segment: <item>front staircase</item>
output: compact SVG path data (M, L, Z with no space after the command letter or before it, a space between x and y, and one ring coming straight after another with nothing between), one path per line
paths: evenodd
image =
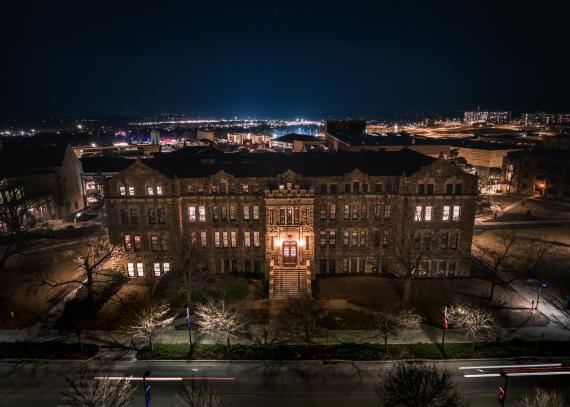
M277 268L273 270L272 299L277 300L285 300L305 297L309 292L309 288L307 272L307 268L290 267L292 268Z

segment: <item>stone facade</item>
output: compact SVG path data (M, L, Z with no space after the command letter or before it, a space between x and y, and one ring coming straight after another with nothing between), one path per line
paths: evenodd
M268 279L270 299L281 299L310 292L311 281L322 274L385 273L403 274L406 269L397 246L404 245L403 233L411 235L415 241L431 236L430 250L416 260L413 273L419 277L468 276L477 184L476 177L465 173L446 159L435 159L407 151L394 153L301 154L229 154L198 158L193 156L179 163L151 160L138 161L107 181L105 193L111 240L126 247L126 269L131 277L158 276L180 265L183 245L189 242L204 248L209 271L263 275ZM412 168L397 175L392 167L384 164L392 161L404 169L408 161ZM226 158L231 157L233 165L224 165ZM420 252L419 247L413 246L410 254ZM248 168L253 159L259 165ZM300 156L307 161L306 169Z

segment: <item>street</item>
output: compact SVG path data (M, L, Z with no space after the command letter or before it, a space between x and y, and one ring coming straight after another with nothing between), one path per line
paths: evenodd
M218 362L210 361L198 362L176 361L122 361L102 362L52 361L16 362L0 361L0 404L5 407L38 406L65 406L61 393L65 387L65 377L85 366L93 370L93 376L132 376L138 380L137 397L131 405L144 407L144 396L140 378L143 372L150 370L151 397L153 406L172 406L181 405L178 396L183 380L189 380L193 377L207 380L223 393L229 397L232 406L370 406L376 405L374 386L380 375L390 369L392 362L323 362L319 361L297 362ZM494 366L552 362L552 360L484 360L437 361L440 366L450 369L462 398L473 407L487 407L497 405L497 388L505 382L499 377L465 378L465 373L498 371L495 369L484 370L481 366ZM517 400L536 386L554 387L570 399L570 375L554 376L516 377L509 379L507 406L514 406ZM458 368L476 365L477 369L466 371ZM570 363L570 359L557 359L556 362Z

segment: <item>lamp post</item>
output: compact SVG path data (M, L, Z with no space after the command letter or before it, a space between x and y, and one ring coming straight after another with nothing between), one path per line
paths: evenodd
M148 370L146 371L145 371L142 377L143 383L143 387L145 399L145 407L149 407L150 401L151 401L150 392L150 384L147 388L146 381L146 377L150 376L152 371Z
M544 282L540 282L537 294L536 307L535 309L539 310L538 309L540 298L540 296L542 288L548 288L548 283Z

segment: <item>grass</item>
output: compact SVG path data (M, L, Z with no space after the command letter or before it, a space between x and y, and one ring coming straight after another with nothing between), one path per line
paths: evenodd
M222 359L243 360L327 360L336 359L362 361L392 359L406 359L411 358L422 359L467 358L506 358L538 356L542 357L557 356L570 356L570 348L567 342L528 342L513 341L498 343L485 343L478 345L476 353L472 354L472 345L468 343L454 343L445 345L445 355L441 351L439 345L433 344L421 344L389 345L386 353L382 344L371 344L312 345L308 350L303 346L297 345L233 345L230 353L226 353L225 347L221 344L211 345L195 344L190 352L187 344L157 344L153 352L142 350L137 353L138 359L168 359L172 360L195 359L205 359L218 360Z
M12 343L0 343L0 359L87 359L95 355L99 349L98 345L88 344L84 344L82 350L78 343L42 342L16 342Z

